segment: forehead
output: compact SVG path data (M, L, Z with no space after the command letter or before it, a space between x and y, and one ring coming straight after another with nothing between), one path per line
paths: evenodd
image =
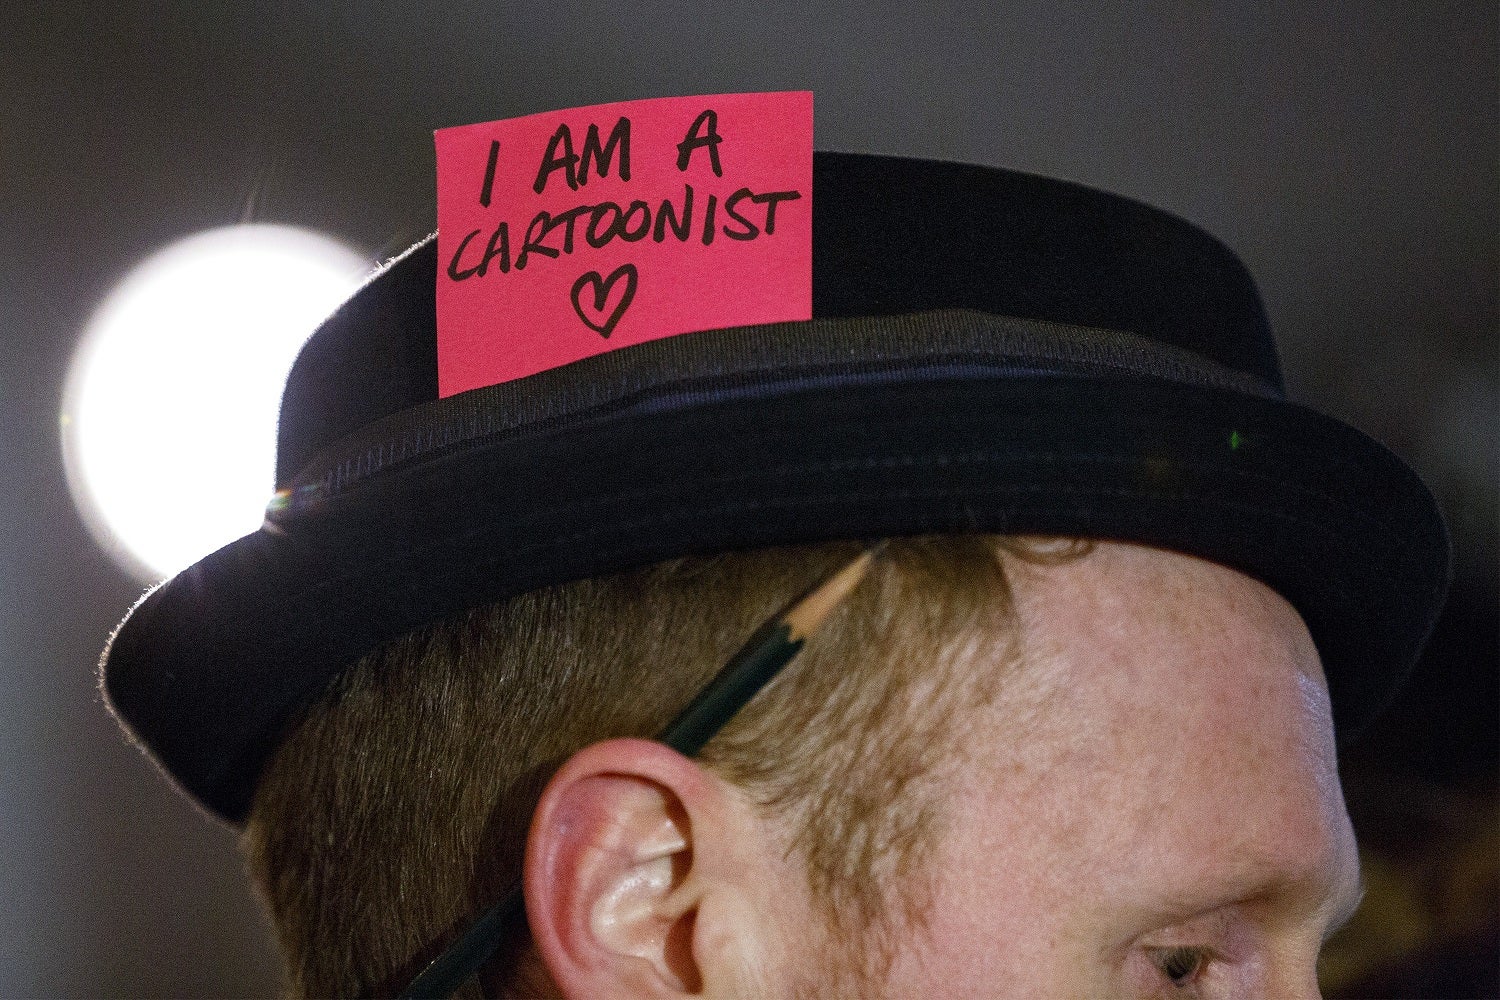
M1128 744L1148 730L1152 741L1140 750L1205 743L1227 750L1233 745L1278 743L1295 735L1314 740L1308 750L1321 753L1321 718L1327 714L1326 689L1317 652L1299 615L1283 598L1262 584L1227 567L1185 555L1138 545L1102 542L1085 557L1055 567L1018 563L1011 566L1025 668L1019 677L1034 702L1043 694L1049 709L1032 720L1058 729L1090 724L1096 728L1090 743ZM1070 741L1053 739L1050 744L1063 747Z
M973 742L956 819L975 853L1047 849L1080 883L1138 895L1143 906L1223 885L1326 880L1353 853L1336 773L1330 709L1317 653L1300 618L1284 599L1258 582L1215 563L1141 546L1101 542L1088 557L1059 567L1016 566L1013 574L1023 659Z
M1088 729L1092 736L1082 744L1055 733L1053 748L1088 747L1168 764L1235 767L1253 760L1259 770L1275 763L1259 756L1267 750L1294 768L1333 761L1328 701L1317 651L1299 614L1269 587L1221 565L1173 552L1121 543L1102 543L1087 558L1059 567L1018 567L1013 572L1027 674L1047 698L1046 720L1055 731Z

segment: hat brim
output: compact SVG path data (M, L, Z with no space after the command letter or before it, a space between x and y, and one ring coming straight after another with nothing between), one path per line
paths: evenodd
M825 334L859 339L864 364L789 365L769 351L748 370L671 371L672 340L653 342L541 376L590 383L588 367L646 358L657 377L613 382L623 391L554 411L515 415L504 395L477 390L404 413L319 458L264 528L223 548L152 592L129 614L105 652L106 690L116 710L187 793L229 822L243 821L264 762L295 715L344 668L379 644L462 610L537 588L686 555L834 540L965 532L1055 533L1153 544L1223 563L1264 581L1299 609L1323 657L1341 739L1378 713L1414 662L1440 608L1449 573L1446 530L1425 485L1383 446L1344 424L1208 370L1179 372L1169 358L1129 371L1091 354L1063 360L1033 348L1061 335L1053 324L936 311L923 315L832 320L693 334L696 356L726 358L748 343L816 341ZM1033 347L983 357L971 350L919 355L879 344L927 344L967 324Z

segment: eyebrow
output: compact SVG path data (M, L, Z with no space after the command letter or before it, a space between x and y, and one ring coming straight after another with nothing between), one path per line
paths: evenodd
M1177 898L1163 909L1162 915L1182 919L1233 902L1271 901L1299 895L1308 900L1308 918L1325 917L1324 943L1351 920L1362 903L1367 891L1357 852L1347 870L1341 865L1326 878L1308 872L1294 872L1272 866L1262 869L1249 865L1232 874L1226 873L1213 883L1211 890Z

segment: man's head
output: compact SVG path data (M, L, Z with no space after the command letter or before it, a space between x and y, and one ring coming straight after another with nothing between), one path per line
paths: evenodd
M302 987L315 995L391 986L420 949L522 867L521 836L536 803L524 862L533 952L518 945L489 974L526 995L556 988L566 995L939 995L994 982L1003 995L1155 996L1177 975L1232 995L1295 995L1311 986L1318 943L1356 890L1352 842L1333 767L1331 723L1318 657L1296 612L1261 584L1214 564L1146 547L952 538L897 545L794 665L693 762L655 743L628 737L657 728L744 632L848 550L777 552L672 566L533 596L399 645L367 661L313 711L272 763L246 837ZM563 714L550 706L559 675L582 693Z
M250 845L295 960L348 949L316 989L394 988L523 867L535 950L522 985L596 996L609 983L726 989L954 992L930 976L1027 981L1041 992L1149 992L1191 979L1230 994L1307 988L1315 940L1351 894L1350 853L1328 741L1370 721L1411 666L1441 606L1448 569L1445 529L1428 492L1400 460L1351 427L1287 401L1260 296L1240 261L1209 235L1163 211L1076 185L976 166L818 153L811 197L786 203L813 232L811 320L699 331L630 345L510 382L439 396L433 283L446 273L431 239L390 264L315 333L288 377L279 430L277 492L262 529L216 552L146 597L117 631L103 663L111 705L178 782L224 820L251 824ZM693 763L636 739L654 734L761 621L870 538L947 538L896 545L830 628ZM993 554L985 534L1099 539L1091 552ZM474 315L476 344L502 337Z

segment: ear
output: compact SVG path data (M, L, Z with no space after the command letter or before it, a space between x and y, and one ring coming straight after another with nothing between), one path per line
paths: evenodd
M642 740L620 739L597 743L572 756L548 783L535 813L528 840L524 875L527 912L536 948L561 994L567 998L741 996L748 982L765 982L764 954L773 926L754 881L758 839L766 836L759 820L734 788L665 745Z

